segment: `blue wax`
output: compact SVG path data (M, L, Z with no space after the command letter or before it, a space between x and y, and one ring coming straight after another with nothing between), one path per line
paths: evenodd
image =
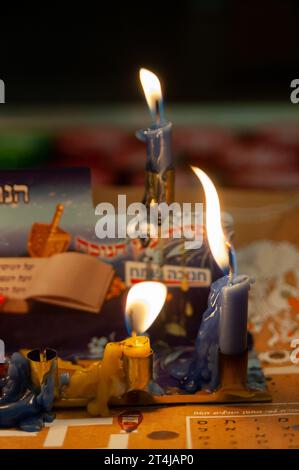
M1 387L0 408L0 428L17 427L28 432L38 431L43 427L44 423L53 421L54 416L51 412L54 400L55 382L55 369L56 365L53 363L50 370L45 376L40 392L35 392L31 381L29 361L19 353L14 353L11 359L5 384Z
M183 388L188 391L193 392L200 389L211 390L215 390L219 383L218 357L219 353L219 338L220 296L221 290L228 282L228 276L224 276L212 283L210 290L207 308L203 315L200 327L197 336L195 344L195 357L183 384Z
M247 276L239 275L230 280L229 276L224 276L212 283L209 295L207 308L204 313L195 344L195 355L194 360L182 384L183 388L188 391L193 392L200 389L211 390L215 390L219 384L219 366L218 362L219 348L223 354L240 354L246 350L247 346L247 322L248 294L250 286L249 278Z

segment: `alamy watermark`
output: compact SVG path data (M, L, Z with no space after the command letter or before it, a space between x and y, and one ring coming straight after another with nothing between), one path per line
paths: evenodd
M184 243L185 249L197 249L202 246L203 238L203 203L173 203L168 205L167 203L153 203L148 207L140 202L135 202L127 205L126 195L118 195L118 205L116 210L112 203L104 202L98 204L95 210L95 215L100 216L95 226L95 234L100 239L114 239L129 238L134 239L139 238L143 239L148 238L185 239Z
M292 340L291 344L291 348L294 348L290 355L290 359L293 364L298 364L299 362L299 338L296 338Z
M0 341L0 364L3 364L5 361L5 344L3 340L1 338Z
M292 104L298 104L299 102L299 79L293 79L290 84L290 86L292 90L290 96L290 100Z
M3 80L1 78L0 81L0 104L6 103L5 102L5 84Z

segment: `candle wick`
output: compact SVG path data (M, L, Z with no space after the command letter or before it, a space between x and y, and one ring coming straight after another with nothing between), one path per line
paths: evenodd
M156 124L158 127L161 121L161 119L160 106L158 98L155 102L155 112L156 120Z
M229 285L232 285L233 283L233 279L235 272L235 268L234 261L233 257L232 246L230 242L226 241L226 243L225 243L228 250L229 269L228 280Z
M131 334L133 341L133 343L135 347L138 346L138 337L136 331L133 330L132 332L132 336Z

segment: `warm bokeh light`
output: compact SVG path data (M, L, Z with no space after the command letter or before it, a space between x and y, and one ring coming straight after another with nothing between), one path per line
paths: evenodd
M227 241L221 223L221 215L219 199L216 189L212 181L204 171L196 167L192 166L191 168L199 179L203 187L205 195L206 205L206 224L207 236L210 248L214 258L217 263L222 270L226 270L229 265L229 259Z
M128 293L125 310L126 318L131 330L138 334L144 333L152 324L159 314L165 302L167 293L167 289L165 285L159 282L153 281L143 281L131 287Z
M140 81L142 85L146 100L151 112L155 114L156 108L156 103L162 101L162 94L160 82L157 76L152 72L142 67L139 72Z

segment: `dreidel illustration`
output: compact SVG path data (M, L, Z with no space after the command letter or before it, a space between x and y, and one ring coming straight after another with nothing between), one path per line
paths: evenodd
M50 224L40 223L36 223L32 226L27 245L29 255L32 257L49 257L53 255L67 251L71 241L71 235L67 232L58 227L58 225L65 206L58 204L52 221Z

